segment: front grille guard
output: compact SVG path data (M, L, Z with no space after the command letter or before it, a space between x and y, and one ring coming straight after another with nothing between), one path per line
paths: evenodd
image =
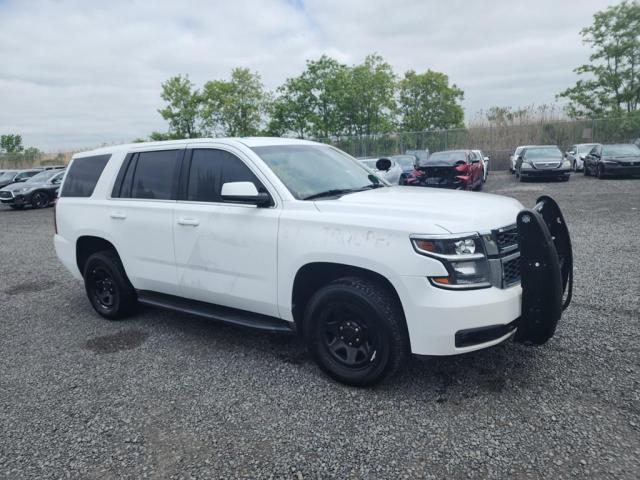
M556 326L563 312L571 303L573 286L573 257L570 236L562 214L556 202L548 196L538 198L535 208L522 210L517 217L518 239L520 258L522 294L522 312L515 337L517 341L543 344L554 335Z

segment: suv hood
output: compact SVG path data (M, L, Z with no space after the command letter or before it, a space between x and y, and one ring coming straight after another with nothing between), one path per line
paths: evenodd
M521 203L514 199L497 195L474 192L436 189L423 187L395 186L348 194L334 200L319 200L315 202L316 207L322 212L350 215L365 215L379 220L380 225L386 227L392 225L405 224L409 233L450 233L485 232L498 228L514 224L518 213L523 207Z

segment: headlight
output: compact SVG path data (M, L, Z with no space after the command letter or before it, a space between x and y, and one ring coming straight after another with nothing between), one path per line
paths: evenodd
M567 160L563 161L561 168L566 168L568 169L572 167L571 161Z
M435 286L448 289L473 289L490 287L487 258L480 238L477 234L472 234L455 238L411 238L412 244L417 253L437 259L442 263L448 272L448 276L429 277L429 281Z
M532 164L527 162L522 162L521 167L521 169L529 169L533 168Z
M618 164L618 162L610 160L603 160L603 163L607 164L611 164L616 165Z

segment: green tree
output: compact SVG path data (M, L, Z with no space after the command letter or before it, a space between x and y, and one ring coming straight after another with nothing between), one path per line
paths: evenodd
M339 91L339 98L340 112L348 134L366 135L390 131L393 127L393 119L396 107L394 95L396 86L394 73L391 66L383 60L381 56L375 54L366 56L364 63L350 68L339 77L341 87Z
M572 117L594 117L606 115L618 115L635 111L640 107L640 3L625 1L595 14L593 24L581 31L583 42L591 47L593 52L590 56L590 63L577 67L574 72L586 78L577 80L575 85L557 95L570 101L565 110Z
M8 134L0 136L0 149L7 153L19 153L23 151L24 147L22 143L22 139L21 135L17 134Z
M459 103L464 97L463 91L454 84L450 86L448 76L443 73L428 70L424 73L418 74L412 70L408 70L398 84L399 96L400 126L406 131L419 131L437 129L459 128L463 126L464 114L462 107Z
M299 138L304 138L309 136L314 114L314 107L310 84L302 77L288 78L276 91L277 95L270 105L268 110L270 118L267 131L270 135L281 136L292 132Z
M229 81L223 80L208 81L203 87L203 117L205 126L214 132L229 136L247 136L256 135L260 131L268 103L269 97L261 81L260 75L245 68L234 68Z
M301 76L301 81L306 83L311 104L313 108L313 113L310 118L311 128L314 137L325 138L343 133L345 123L341 101L344 96L344 85L347 74L347 66L323 54L318 60L307 61L306 69Z
M188 138L194 138L201 136L198 126L200 117L201 103L201 97L199 91L194 88L194 84L190 81L188 75L183 76L179 75L169 79L162 84L162 90L161 97L167 104L164 109L157 110L161 115L169 124L169 130L168 137L177 139Z

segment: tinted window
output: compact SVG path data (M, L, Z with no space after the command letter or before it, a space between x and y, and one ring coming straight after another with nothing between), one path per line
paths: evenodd
M163 151L143 152L139 153L133 174L131 193L131 198L154 199L170 199L175 198L173 193L175 181L177 174L178 160L181 150ZM122 192L122 197L127 197L126 192Z
M195 149L192 154L187 193L187 200L207 202L223 202L220 195L222 184L230 182L252 182L259 191L266 191L259 181L246 165L237 157L227 151L212 149Z
M61 197L89 197L92 195L99 178L111 155L103 155L87 157L82 157L74 159L68 171L61 193Z

